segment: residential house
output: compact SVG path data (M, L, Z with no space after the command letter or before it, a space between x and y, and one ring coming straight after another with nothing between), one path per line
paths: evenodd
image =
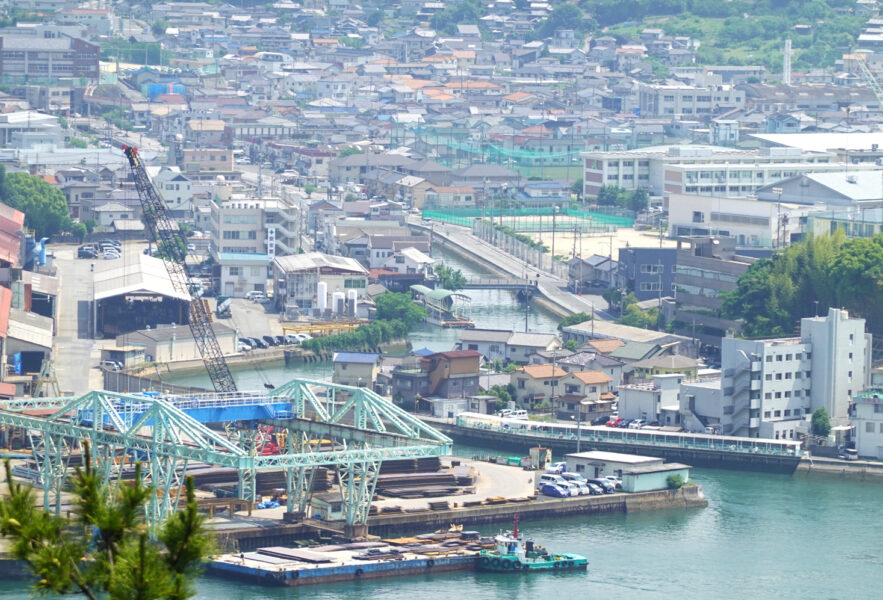
M529 364L531 361L531 356L538 351L551 351L562 346L562 342L556 334L515 332L508 338L506 346L507 358L510 362L518 364Z
M600 371L587 370L572 372L561 378L558 387L562 394L553 399L553 409L558 419L573 419L582 423L588 423L597 422L610 416L613 412L613 404L617 397L610 391L611 378L607 374Z
M507 358L507 342L514 333L509 330L473 329L465 329L460 332L460 338L454 349L471 350L476 351L482 354L486 360L491 361L498 360L505 361Z
M611 380L609 386L610 391L615 392L622 381L624 362L597 352L580 351L558 360L556 364L569 373L580 371L597 371L605 373Z
M646 381L621 385L619 389L618 410L620 417L627 420L642 419L647 423L656 422L664 426L676 426L680 425L679 416L679 400L680 386L685 377L679 373L654 375Z
M876 388L871 388L853 397L854 403L851 419L855 426L855 448L860 457L878 460L883 460L883 390Z
M420 411L419 400L432 398L453 399L461 399L465 410L466 399L479 393L479 377L481 356L478 352L470 350L458 350L437 353L422 357L407 357L392 373L392 391L394 400L398 403L413 404Z
M534 409L541 405L552 408L554 399L562 392L559 384L562 378L568 375L566 371L552 364L528 365L519 368L511 373L510 382L515 388L515 395L514 399L522 408Z
M699 364L696 359L681 355L669 355L655 356L634 362L628 366L626 378L629 383L645 380L650 380L653 376L663 374L680 374L686 379L695 379L698 375Z

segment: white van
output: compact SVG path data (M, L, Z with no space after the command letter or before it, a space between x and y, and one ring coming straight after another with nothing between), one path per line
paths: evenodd
M560 474L566 481L570 482L581 483L585 483L587 480L582 474L570 472L565 472Z
M508 418L516 419L521 420L528 420L528 414L526 410L513 410L508 416Z
M551 484L560 486L568 490L567 481L561 476L556 474L548 473L544 473L537 479L536 484L538 488L539 488L546 484Z

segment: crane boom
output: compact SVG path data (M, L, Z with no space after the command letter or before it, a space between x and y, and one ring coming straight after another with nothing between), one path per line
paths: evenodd
M191 286L185 267L186 241L177 224L170 219L164 203L150 180L136 147L122 147L129 162L143 210L143 220L148 234L158 247L162 246L167 257L163 262L168 272L173 288L181 295L191 295ZM237 387L223 354L211 324L211 317L202 301L193 298L190 303L189 326L215 390L219 392L237 391Z

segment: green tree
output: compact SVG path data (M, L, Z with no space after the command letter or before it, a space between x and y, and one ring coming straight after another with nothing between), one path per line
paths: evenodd
M379 9L375 9L370 13L367 16L365 20L367 24L371 27L376 27L383 19L385 15L383 10Z
M440 32L451 35L457 32L456 26L462 24L477 24L480 17L484 15L486 11L485 6L477 0L461 0L460 2L448 4L444 10L433 15L430 22L431 27Z
M571 193L575 194L578 198L582 198L583 194L584 186L584 181L582 177L573 182L570 188Z
M24 213L26 226L33 229L38 237L48 236L69 230L71 222L66 201L62 192L39 177L22 172L6 173L0 166L0 201L7 205Z
M564 342L563 347L568 350L572 351L576 351L579 347L579 343L575 340L571 339Z
M134 480L111 488L103 484L103 477L93 466L88 444L84 444L84 464L77 468L71 482L74 509L71 517L60 516L37 507L34 489L13 480L9 460L4 462L9 493L0 502L0 534L10 539L10 555L26 564L35 577L34 592L38 594L80 594L91 599L186 600L194 595L193 581L213 547L213 540L197 510L192 477L186 479L186 503L183 510L169 517L159 530L156 541L149 540L143 507L155 490L144 485L140 463L136 465Z
M88 148L88 143L84 140L80 138L74 137L69 140L69 144L72 148L83 149Z
M310 184L306 184L303 188L304 192L306 193L308 197L311 197L312 193L316 191L316 187L314 185Z
M557 328L560 332L563 328L592 320L592 315L584 312L578 312L564 317L559 323Z
M357 154L364 154L364 151L354 146L350 146L345 148L339 152L338 157L341 158Z
M683 477L679 474L672 474L667 477L666 481L669 489L678 489L684 486L686 482Z
M163 241L158 244L153 254L154 257L172 261L173 262L181 262L186 258L187 252L186 245L181 238L175 237L168 242Z
M375 298L376 310L376 318L380 320L400 320L409 331L415 327L425 319L427 313L425 308L417 304L405 293L399 293L387 292Z
M826 438L829 434L831 429L831 425L828 413L824 407L820 407L813 412L811 418L811 431L813 435L815 435Z
M165 33L169 26L169 22L164 20L157 20L152 24L151 29L152 33L157 36L165 35Z
M465 287L467 282L465 277L460 269L453 269L442 263L435 265L434 270L438 278L440 287L448 290L455 291L461 290Z

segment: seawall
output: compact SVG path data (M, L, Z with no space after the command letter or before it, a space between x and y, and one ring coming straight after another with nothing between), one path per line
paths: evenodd
M883 462L871 461L848 461L814 456L801 461L796 469L798 473L809 476L835 477L844 479L876 482L883 483Z

